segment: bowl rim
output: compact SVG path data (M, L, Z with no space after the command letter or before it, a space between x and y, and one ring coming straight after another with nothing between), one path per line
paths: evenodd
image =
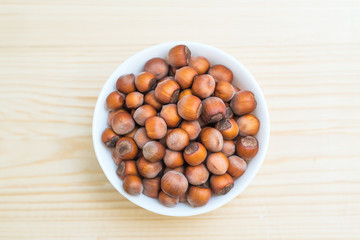
M107 79L104 83L97 97L93 113L92 130L92 136L94 151L99 164L104 174L113 187L123 196L131 202L138 206L151 212L166 216L176 216L178 217L193 216L212 211L223 206L241 194L244 190L251 182L255 177L264 161L268 148L270 136L270 118L267 103L262 90L256 80L240 61L226 52L210 45L193 41L167 41L169 42L164 42L145 48L129 57L119 65ZM96 129L96 117L97 109L103 108L100 97L106 89L107 82L111 81L118 70L123 65L127 64L132 58L136 58L143 53L152 49L170 45L174 46L180 44L205 47L213 51L220 53L233 62L235 62L240 68L252 81L259 94L255 97L259 100L260 99L265 111L264 113L265 122L262 122L262 127L265 127L262 146L262 154L259 161L258 160L254 171L252 171L238 190L236 194L216 204L212 207L204 208L193 208L199 210L194 211L189 214L174 213L178 211L171 211L171 207L169 212L160 211L155 208L151 208L147 206L141 205L138 202L134 201L128 196L119 191L110 178L105 170L104 164L101 160L99 145L97 144L96 133L99 129Z

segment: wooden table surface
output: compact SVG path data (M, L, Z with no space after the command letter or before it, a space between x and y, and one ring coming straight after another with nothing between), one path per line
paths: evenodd
M0 0L0 239L7 239L262 239L360 239L360 4L359 0L231 1L121 1L117 0L99 1L88 0L58 1L36 0L30 1ZM134 205L119 194L110 184L102 172L94 153L91 136L92 114L99 91L108 77L119 64L140 50L158 43L173 40L198 41L218 47L240 60L252 73L261 87L268 102L271 120L271 133L269 149L263 165L251 185L238 197L223 207L209 213L193 217L176 218L157 215Z

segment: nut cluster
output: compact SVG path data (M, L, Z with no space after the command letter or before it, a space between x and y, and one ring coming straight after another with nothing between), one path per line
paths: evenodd
M231 84L233 80L233 72L222 64L211 66L208 60L202 56L191 56L191 52L186 45L177 45L169 50L167 60L160 58L154 58L147 61L144 66L144 71L137 74L127 74L119 77L116 84L116 91L109 94L106 100L106 107L110 111L108 119L109 128L105 129L102 135L102 140L105 146L111 149L114 162L118 165L117 174L123 182L123 188L128 194L137 195L142 193L151 198L157 198L164 206L172 207L181 202L186 202L193 207L204 206L210 199L212 194L225 194L231 190L234 184L234 179L242 176L246 169L247 161L251 160L258 152L258 141L254 136L258 132L260 123L257 117L251 113L256 107L256 101L253 92L239 89Z

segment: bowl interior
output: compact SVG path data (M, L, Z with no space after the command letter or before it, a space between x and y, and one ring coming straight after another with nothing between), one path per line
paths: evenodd
M106 81L98 97L94 111L93 122L93 142L97 158L106 176L114 187L125 197L137 205L148 210L159 214L171 216L188 216L195 215L211 211L222 206L240 194L255 176L259 169L264 159L268 144L269 138L269 118L267 106L263 95L260 88L250 73L236 59L222 51L209 45L193 42L167 42L146 49L134 55L121 64ZM179 44L184 44L188 46L193 56L197 55L201 55L205 57L210 61L211 65L219 64L223 64L233 71L234 75L233 85L245 90L249 90L253 92L257 101L257 107L253 113L260 119L260 128L257 137L259 144L259 152L252 160L248 162L247 170L240 178L236 179L233 189L225 195L221 196L213 196L208 203L204 207L193 208L186 204L180 203L175 208L168 208L160 204L158 200L150 198L142 194L139 196L132 196L126 193L122 187L122 181L117 177L116 172L117 167L112 158L111 151L104 146L101 140L101 135L104 129L108 127L107 122L108 112L105 108L105 103L107 95L115 90L115 85L118 77L124 74L132 73L136 74L141 72L146 61L152 58L157 57L166 58L169 48Z

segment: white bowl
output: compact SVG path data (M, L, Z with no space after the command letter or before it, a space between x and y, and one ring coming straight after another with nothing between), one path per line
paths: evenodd
M217 209L236 197L247 187L258 171L264 159L268 145L270 128L269 127L269 116L266 102L260 88L255 80L242 64L233 57L222 51L214 47L205 44L194 42L166 42L145 49L129 58L118 67L108 79L105 83L101 91L97 100L94 112L92 132L93 136L93 143L96 155L101 167L111 184L125 197L137 205L152 212L169 216L188 216L202 214ZM101 135L104 129L108 127L107 122L108 112L105 108L105 103L107 95L115 90L115 85L118 77L124 74L132 73L136 74L141 72L146 61L155 57L160 57L165 59L170 48L179 44L184 44L188 46L193 56L197 55L201 55L205 57L210 61L211 65L218 64L223 64L232 70L234 75L233 84L241 89L248 90L253 92L257 101L257 107L254 113L259 119L261 123L259 131L256 136L259 143L259 150L257 154L248 164L247 169L241 177L235 180L234 187L227 194L220 196L212 196L209 202L203 207L194 208L184 203L179 203L175 208L169 208L161 205L157 199L153 199L142 194L138 196L132 196L123 191L122 182L118 177L116 173L117 166L112 159L111 151L105 147L101 140Z

